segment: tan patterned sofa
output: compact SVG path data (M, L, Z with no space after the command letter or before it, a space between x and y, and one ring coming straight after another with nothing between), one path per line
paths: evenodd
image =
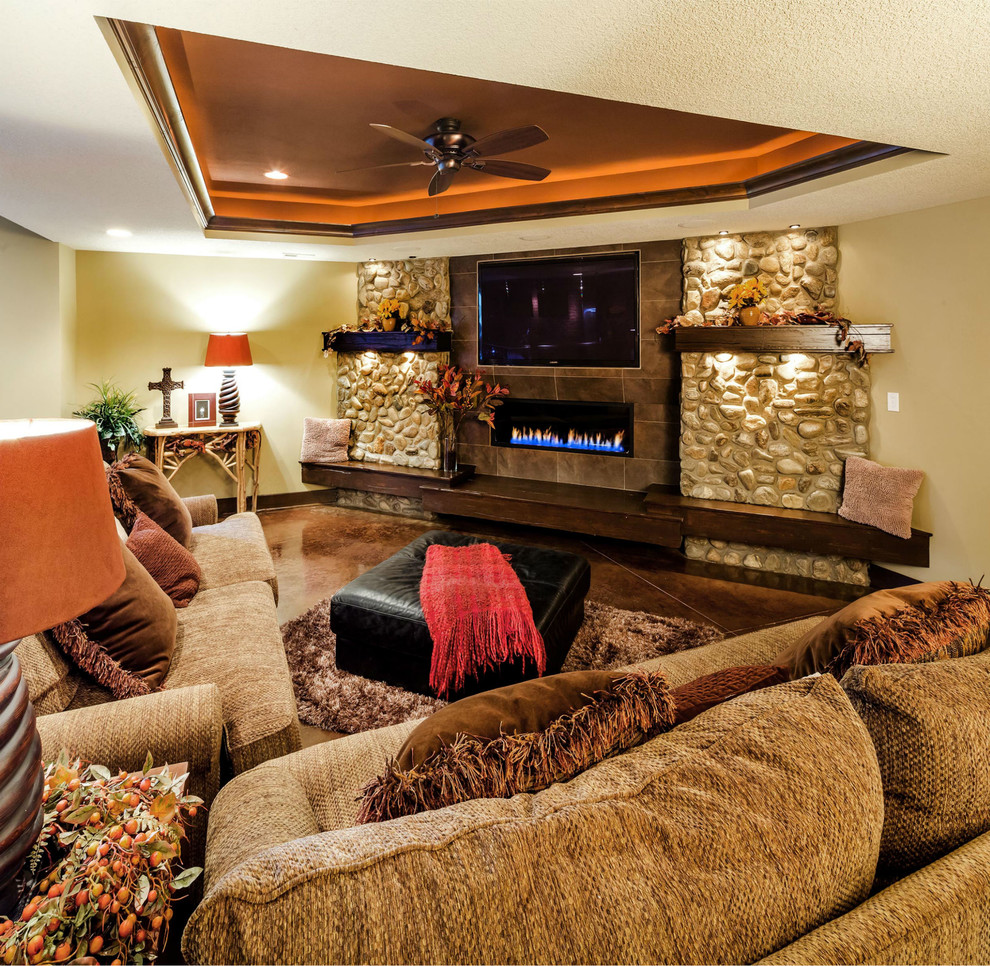
M182 937L186 961L206 963L533 963L637 962L910 963L990 962L990 835L983 834L882 890L875 881L885 815L881 769L870 733L841 685L827 674L743 696L580 775L536 794L473 802L375 825L355 827L357 791L398 749L415 722L355 735L265 763L222 789L210 817L204 895ZM673 686L724 666L766 662L815 622L800 621L660 659L645 666L664 668ZM980 656L990 674L990 652Z
M220 786L219 762L221 735L235 775L268 760L300 749L299 727L288 667L276 616L277 580L259 519L252 513L235 514L219 522L215 497L187 498L194 525L191 549L202 569L201 589L188 607L177 611L178 625L175 651L163 692L118 702L109 693L73 669L44 635L25 638L16 650L35 707L46 756L66 747L87 759L126 768L141 767L149 747L157 761L190 761L190 789L210 801Z

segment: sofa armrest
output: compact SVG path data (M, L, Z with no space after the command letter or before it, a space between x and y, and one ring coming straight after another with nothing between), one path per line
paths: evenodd
M958 849L883 889L849 912L816 928L760 962L766 964L810 964L920 963L943 964L988 962L987 934L990 929L990 832L969 841Z
M150 751L156 765L187 762L189 766L188 792L202 797L209 806L219 789L220 757L223 730L220 695L216 685L205 684L115 701L42 716L37 721L45 759L54 757L64 748L85 761L104 764L112 769L141 770Z
M218 508L216 495L211 494L183 498L183 502L190 511L193 527L210 525L218 523Z

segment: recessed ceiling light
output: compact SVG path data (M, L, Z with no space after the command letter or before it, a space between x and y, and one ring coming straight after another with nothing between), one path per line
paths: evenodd
M272 180L285 180L290 176L283 171L276 169L272 169L264 173L264 176Z
M799 224L790 224L789 229L793 230L800 229L801 225Z
M130 230L123 228L110 228L105 231L108 236L124 238L133 236Z
M728 230L719 230L719 235L721 236L725 236L729 234Z

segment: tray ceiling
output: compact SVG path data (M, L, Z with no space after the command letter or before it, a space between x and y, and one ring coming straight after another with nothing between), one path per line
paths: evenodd
M824 133L754 123L268 45L133 22L111 21L112 34L124 51L179 178L207 231L240 232L356 237L748 198L903 153L904 148ZM438 117L459 117L465 130L478 138L509 128L538 123L551 136L547 142L512 154L507 158L551 168L551 176L539 183L513 181L463 169L448 192L434 199L426 194L433 168L426 166L350 172L346 169L424 159L416 149L388 139L368 125L383 122L423 138ZM277 182L264 177L273 168L289 176Z

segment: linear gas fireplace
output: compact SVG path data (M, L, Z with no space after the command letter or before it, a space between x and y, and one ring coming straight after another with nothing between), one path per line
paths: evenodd
M633 452L633 406L625 403L597 403L509 398L495 410L495 424L492 434L492 445L554 450L630 457Z

